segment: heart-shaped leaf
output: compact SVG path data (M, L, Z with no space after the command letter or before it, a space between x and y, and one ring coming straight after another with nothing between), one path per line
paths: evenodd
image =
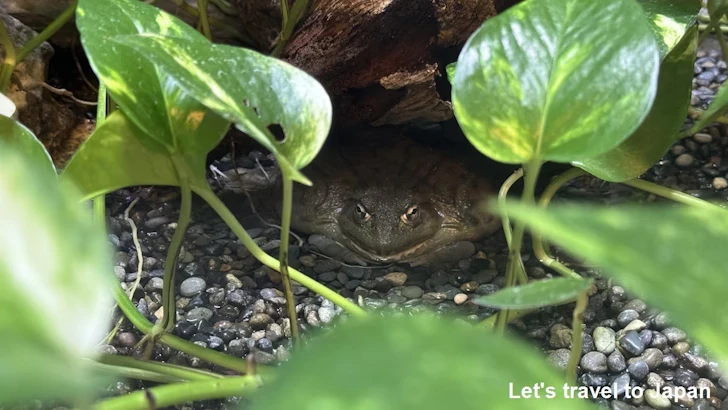
M728 211L716 207L712 209L682 206L668 207L608 207L565 205L555 205L546 209L509 202L505 208L510 217L524 222L532 229L536 229L545 237L577 256L603 267L606 274L615 278L626 288L657 308L664 309L678 325L687 330L692 336L711 350L713 355L728 366L728 345L724 342L728 331L728 318L720 307L725 305L725 292L728 287L727 264L725 254L725 245L728 241Z
M421 316L397 318L375 316L346 323L331 333L313 341L282 367L274 382L261 388L259 395L250 398L254 410L267 410L293 408L304 410L353 408L358 410L445 409L477 409L482 408L532 410L592 408L588 402L564 397L563 390L564 380L531 348L514 339L501 337L469 325L432 317ZM544 388L539 393L539 398L526 399L521 396L521 388L541 384L553 388L553 399Z
M109 288L113 274L107 244L102 230L93 224L86 210L80 207L76 193L60 190L55 174L50 175L37 160L39 155L25 157L14 146L0 140L0 223L3 233L0 238L0 342L0 403L49 398L69 399L77 402L88 393L87 389L105 382L90 372L83 358L95 356L95 348L108 328L112 304Z
M56 170L51 158L45 148L32 132L24 126L11 118L0 116L0 141L4 141L8 145L12 146L19 151L34 163L35 168L47 178L56 177Z
M592 158L571 162L575 165L604 180L611 181L623 181L639 177L659 160L676 140L684 121L690 101L693 75L693 64L697 47L698 31L697 26L692 26L688 33L663 61L660 69L657 96L648 116L640 126L628 139L612 150Z
M556 278L554 279L542 280L530 283L526 285L514 287L509 287L492 294L478 298L475 302L482 305L495 307L505 309L530 309L558 305L565 303L572 302L581 294L585 292L594 282L590 279Z
M79 26L84 44L96 71L111 91L125 111L141 111L128 116L149 135L164 131L160 119L165 108L152 96L159 94L158 78L177 81L185 91L236 125L276 155L281 168L299 182L310 183L298 170L308 164L319 151L328 133L331 121L331 103L323 87L314 79L302 71L286 63L250 50L210 43L193 31L183 22L162 11L136 0L80 0L80 10L89 15L92 7L99 8L108 3L116 3L112 11L94 18L83 19L79 11ZM281 127L285 135L281 142L277 134L277 127ZM122 70L115 68L119 62L128 64L128 69ZM160 141L167 146L171 141ZM137 106L141 101L145 107Z
M656 91L659 51L642 8L633 0L595 1L571 0L527 0L486 21L468 40L458 59L453 88L453 103L456 116L469 141L485 155L502 162L524 163L532 160L566 162L592 157L615 147L636 129L650 109Z

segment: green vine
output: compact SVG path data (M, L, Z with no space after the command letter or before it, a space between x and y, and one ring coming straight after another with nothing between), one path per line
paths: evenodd
M283 187L281 233L281 237L279 261L280 273L286 299L288 313L290 322L291 334L295 344L299 343L299 334L295 301L290 279L288 261L288 253L292 202L293 182L289 176L284 173L282 175Z

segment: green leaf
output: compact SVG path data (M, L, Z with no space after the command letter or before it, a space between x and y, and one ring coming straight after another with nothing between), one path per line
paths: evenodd
M724 0L707 0L707 8L711 21L719 21L722 17L728 10L728 1Z
M119 37L118 41L133 47L152 58L165 74L176 78L188 93L229 120L275 155L282 170L298 182L310 184L309 180L298 171L310 163L319 151L327 137L331 122L331 103L323 87L312 77L289 64L250 50L225 45L207 44L148 34L140 38ZM268 126L281 126L285 134L283 140L279 140Z
M112 305L109 287L114 274L103 230L93 224L86 210L80 207L76 193L61 190L55 176L38 167L35 158L25 156L13 145L0 141L0 224L3 230L0 241L0 347L0 403L55 398L80 402L91 388L107 382L91 372L83 358L91 358L108 328Z
M682 127L690 102L693 75L693 64L697 47L698 29L695 24L663 61L660 70L657 95L654 103L646 119L628 139L612 150L592 158L571 162L575 165L604 180L619 182L639 177L659 160L676 140Z
M592 157L615 147L635 130L649 111L656 91L659 52L642 9L634 0L596 1L570 0L527 0L486 21L468 40L458 59L453 90L453 102L456 117L470 142L485 155L505 163L523 163L535 160L566 162Z
M149 138L120 111L116 111L103 122L81 146L71 159L61 175L63 182L72 182L81 191L84 200L128 186L145 185L165 185L176 186L179 182L170 154L164 146Z
M314 79L302 71L286 63L250 50L210 43L181 21L160 10L136 0L80 0L79 27L84 45L94 68L122 107L143 131L168 146L172 142L156 135L164 133L163 115L167 108L156 98L165 81L177 81L183 90L236 125L276 155L281 169L299 182L308 183L307 179L298 171L312 160L320 149L328 133L331 121L331 103L323 87ZM279 141L270 127L281 126L285 134L285 141Z
M495 307L505 309L530 309L557 305L572 302L592 285L593 281L589 279L559 278L543 280L534 282L521 286L505 288L493 294L478 298L475 302L482 305Z
M728 277L726 270L725 245L728 241L728 210L717 208L638 206L608 207L566 205L549 207L547 210L510 202L506 208L509 216L524 222L532 229L538 230L547 238L577 256L603 267L606 274L615 278L628 290L638 295L650 304L669 313L671 318L693 337L710 349L715 358L728 366L728 345L724 342L728 331L728 318L720 308L725 302Z
M129 118L150 137L167 146L174 146L166 120L170 109L160 97L164 94L166 77L160 76L153 63L147 57L126 46L116 43L113 39L119 36L132 36L141 33L164 33L171 36L204 42L208 41L202 35L187 25L151 6L141 7L131 7L141 2L124 0L115 1L105 0L78 0L76 24L81 34L81 41L93 70L106 86L113 99L126 113Z
M373 410L430 409L476 409L481 408L535 410L592 408L586 401L563 398L564 380L546 363L542 355L517 340L500 337L467 324L431 317L375 317L348 322L329 334L314 340L281 368L274 383L265 386L251 400L253 410L308 409L324 410L341 409ZM545 398L545 391L541 389L541 399L523 399L509 398L509 383L513 383L512 392L519 395L522 387L541 383L555 388L553 400Z
M18 122L8 117L0 116L0 140L20 151L30 160L34 163L35 168L42 172L46 178L56 177L56 169L50 156L43 145L30 130Z
M691 25L695 23L702 5L700 0L639 0L640 5L642 6L650 24L650 27L657 41L661 58L664 58L683 38Z
M448 64L446 67L446 72L448 81L453 85L454 81L456 70L457 63L455 62Z

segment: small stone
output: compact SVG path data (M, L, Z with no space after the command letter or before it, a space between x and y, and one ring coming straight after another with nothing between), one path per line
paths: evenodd
M121 346L130 348L135 346L136 345L138 341L134 333L130 332L122 332L118 334L118 341Z
M690 348L690 344L686 342L678 342L673 345L672 349L671 349L673 353L679 356L681 356L685 353L689 351Z
M627 352L633 356L638 356L644 351L645 347L637 332L635 331L628 331L619 341L619 345L623 350Z
M570 356L570 349L559 349L553 351L548 355L547 360L550 363L558 370L562 371L566 370Z
M194 323L198 322L202 320L210 320L214 313L210 309L203 307L197 307L187 312L186 316L186 320L189 322Z
M694 162L694 158L691 154L686 153L679 155L675 160L675 164L680 167L690 167Z
M652 372L650 372L647 376L646 385L651 388L657 389L664 385L665 383L664 379L656 373Z
M719 190L723 190L727 188L728 188L728 180L722 177L715 177L712 182L712 185L714 189Z
M649 346L651 343L653 336L653 332L647 329L645 329L639 332L640 338L645 346Z
M701 372L708 367L708 361L702 357L689 353L685 353L683 356L686 361L686 365L688 368L697 372Z
M662 333L655 331L652 336L652 340L649 347L653 347L658 349L661 350L665 349L668 345L667 339Z
M323 324L327 324L331 322L334 318L336 315L334 308L330 307L320 307L317 312L320 320Z
M641 314L647 310L647 306L645 302L639 299L633 299L631 300L625 304L622 310L633 310L637 312L639 314Z
M313 255L304 255L298 258L301 265L305 267L310 268L314 267L316 264L316 257Z
M661 366L662 368L673 369L677 367L678 366L678 362L676 357L672 354L665 354L663 358L662 364Z
M660 330L665 329L665 328L670 326L669 316L666 313L662 312L655 316L653 320L654 327L655 329Z
M639 318L639 314L637 311L630 309L626 309L619 313L617 317L617 321L620 328L623 328L633 321Z
M156 229L165 224L169 222L169 218L162 216L159 217L151 218L145 221L144 226L149 229Z
M560 324L556 324L550 328L550 336L549 343L551 347L557 349L570 347L571 341L571 329L564 325Z
M596 350L602 353L609 355L615 350L616 346L616 342L615 333L613 329L608 328L600 326L594 329L593 338Z
M263 300L268 301L274 304L281 305L285 305L286 301L284 293L276 289L272 288L265 288L260 290L260 296Z
M617 349L613 353L608 356L607 361L607 366L610 372L618 373L624 371L627 367L627 365L624 356Z
M438 304L448 299L447 295L445 293L439 292L429 292L422 295L422 299L426 302L430 304Z
M275 323L270 323L272 324L268 325L265 333L265 337L269 340L274 343L279 340L283 337L283 329L279 324Z
M249 322L251 327L256 330L261 330L266 328L270 324L274 322L272 318L268 314L262 313L256 313L251 316Z
M630 359L630 363L634 362L639 361L645 362L648 366L650 370L654 370L658 368L662 363L664 355L659 349L653 348L647 348L640 356L632 359Z
M581 367L586 371L593 373L604 373L608 371L607 362L607 358L604 354L600 352L594 351L595 352L590 352L583 356L581 360Z
M646 328L646 323L638 319L631 321L628 325L624 327L624 331L626 332L634 330L635 331L639 332L644 329Z
M458 305L460 305L464 303L468 300L468 296L466 294L462 293L459 293L455 295L454 299L454 303Z
M713 137L709 134L705 133L697 133L693 135L693 138L696 142L701 143L707 144L711 142Z
M645 390L644 396L646 403L656 409L671 409L671 403L670 399L664 396L655 390L651 389Z
M384 280L389 282L395 287L403 286L407 280L408 276L405 272L391 272L383 276Z
M421 298L423 294L423 289L418 286L407 286L402 289L401 294L403 296L409 299L416 299Z
M613 395L616 397L624 396L626 391L630 384L630 374L625 373L618 376L612 381L612 385L614 389Z
M315 327L319 327L321 324L321 322L318 316L317 311L313 310L306 315L306 322L310 325Z
M583 373L580 378L580 382L585 386L604 386L608 384L608 379L606 375L591 373Z
M685 341L687 338L687 334L683 330L673 327L669 327L662 330L663 335L667 338L668 341L671 345L676 343Z
M494 269L485 269L480 271L472 276L472 280L479 284L483 284L491 282L497 275L498 271ZM533 275L528 275L531 276Z
M151 278L147 284L144 288L148 291L152 292L155 291L159 291L163 289L164 280L161 278L154 277L156 278Z
M632 377L636 380L643 380L649 373L649 366L645 362L641 361L636 361L629 364L628 371Z
M180 285L180 295L187 297L191 297L199 294L204 291L206 287L206 283L204 279L197 277L191 277L184 280Z

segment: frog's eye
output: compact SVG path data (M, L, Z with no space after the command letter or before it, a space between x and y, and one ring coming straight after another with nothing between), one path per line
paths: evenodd
M410 223L414 222L419 218L420 214L420 213L419 209L417 205L410 206L407 210L401 217L402 222L406 223Z
M355 209L354 207L355 214L358 220L364 222L368 221L371 217L371 216L361 204L356 204Z

